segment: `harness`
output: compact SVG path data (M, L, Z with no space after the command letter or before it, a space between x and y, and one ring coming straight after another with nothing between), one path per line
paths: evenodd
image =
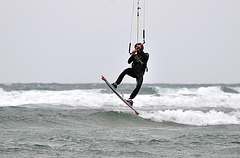
M137 53L136 56L138 60L141 64L142 67L143 63L139 57ZM146 71L147 72L148 72L147 61L146 64L146 69L145 67Z
M140 63L143 64L143 63L140 59L138 55L136 54L137 57Z

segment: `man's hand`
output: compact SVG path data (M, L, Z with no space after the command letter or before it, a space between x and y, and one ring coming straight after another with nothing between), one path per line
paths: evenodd
M133 56L137 51L135 48L132 52Z

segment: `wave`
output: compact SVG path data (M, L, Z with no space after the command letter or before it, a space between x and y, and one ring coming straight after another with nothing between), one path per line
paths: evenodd
M100 95L105 98L104 96L108 94L101 94L102 89L84 90L80 90L60 91L50 91L46 90L38 91L40 90L22 91L13 91L7 92L0 89L0 106L18 106L28 104L44 104L61 105L63 104L71 106L87 106L98 107L104 104L100 104L105 100L101 99L100 99L98 95Z
M87 89L96 89L103 88L103 86L105 85L96 83L82 84L69 84L51 83L11 83L9 84L0 84L0 88L1 88L6 91L20 91L37 90L41 90L58 91L70 90Z
M143 112L140 116L146 119L150 119L157 122L172 122L180 124L191 125L203 126L212 125L223 125L236 124L240 124L240 111L235 111L227 113L225 113L221 111L211 110L207 112L189 110L183 111L185 110L180 109L176 110L168 110L152 112L151 113L147 112Z
M198 85L169 85L147 84L142 87L141 91L134 100L134 106L137 111L140 112L140 117L146 120L150 120L156 122L167 122L191 125L198 125L202 126L207 125L239 124L240 116L239 112L240 108L240 86L228 85L212 85L208 86ZM133 120L132 116L134 114L129 107L125 106L118 97L114 94L103 84L73 84L69 85L65 84L29 84L21 84L19 85L12 84L8 85L0 85L0 107L10 107L15 106L20 107L35 108L76 109L92 110L95 109L104 111L110 111L117 112L113 114L118 116L121 118L128 118L129 120ZM125 97L127 99L135 85L131 84L124 84L117 89L124 93ZM95 114L104 119L106 117L108 120L112 113L100 113ZM124 114L120 113L119 111L123 112ZM130 113L130 115L124 113Z
M190 110L185 110L180 109L176 110L168 110L151 112L141 111L139 117L138 117L131 113L126 112L112 111L99 112L92 114L91 120L94 115L94 118L99 122L104 122L107 124L116 124L114 123L121 124L135 126L148 126L146 125L153 126L158 126L157 122L158 123L163 123L169 125L174 124L191 125L198 126L221 125L239 125L240 123L240 111L231 112L227 113L221 112L222 111L211 110L207 112L198 111Z
M240 125L240 111L238 110L229 111L211 110L206 111L196 110L185 110L181 109L169 110L139 110L140 114L137 117L128 107L127 110L119 109L78 109L56 109L47 107L35 108L29 107L0 107L1 116L0 123L11 124L32 124L36 125L39 124L48 126L54 124L59 126L64 125L79 123L89 125L113 126L130 127L136 126L143 127L150 127L148 126L156 127L164 125L169 125L171 126L177 124L181 125L202 126L229 125Z
M66 105L74 107L103 108L107 106L111 106L116 107L121 105L119 98L109 90L105 88L91 89L68 90L60 91L39 90L11 91L6 91L0 88L0 106L17 106L29 104L41 104L62 105ZM151 108L160 109L164 106L165 107L186 107L190 108L193 107L197 108L202 107L223 107L236 109L240 109L240 94L234 93L226 93L221 90L221 87L210 87L188 88L164 88L154 87L159 91L155 94L139 94L134 101L134 106L137 108ZM125 99L130 95L125 93Z
M156 86L155 88L157 93L160 95L203 95L218 94L231 93L235 94L239 94L240 92L240 88L236 87L232 87L218 86L200 87L180 87L172 88L170 87L164 88Z

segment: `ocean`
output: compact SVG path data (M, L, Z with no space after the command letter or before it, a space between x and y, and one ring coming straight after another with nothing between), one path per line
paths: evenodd
M134 100L134 108L140 113L137 117L134 112L121 101L104 83L92 84L65 84L51 83L47 84L39 83L18 83L14 84L0 84L0 157L88 157L138 157L143 158L160 157L173 158L178 157L183 158L187 157L226 158L235 158L240 157L240 84L143 84L142 88L137 96ZM135 86L134 84L122 84L117 88L127 99Z

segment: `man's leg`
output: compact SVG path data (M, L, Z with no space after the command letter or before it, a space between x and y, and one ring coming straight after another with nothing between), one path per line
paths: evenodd
M139 75L138 75L136 79L137 83L136 87L130 96L129 100L130 99L134 99L138 93L140 89L143 82L143 75L141 74Z
M119 76L115 83L118 85L122 82L123 79L126 74L134 78L136 78L136 76L134 74L132 69L130 68L128 68L124 70Z

